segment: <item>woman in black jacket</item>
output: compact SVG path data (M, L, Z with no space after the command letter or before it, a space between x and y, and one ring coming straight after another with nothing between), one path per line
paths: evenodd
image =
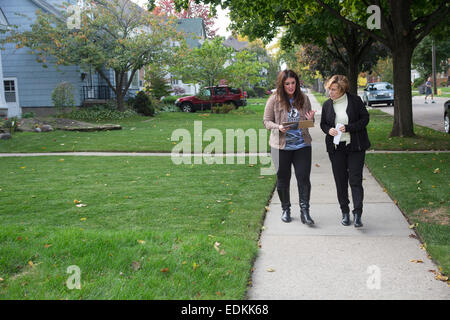
M342 224L346 226L350 225L348 190L348 184L350 184L354 208L353 212L354 218L354 227L360 227L364 226L361 220L364 192L362 183L365 152L370 146L366 127L369 122L369 114L360 97L347 92L349 87L347 78L342 75L334 75L326 82L326 87L331 97L323 104L320 127L326 135L325 141L327 150L332 166L333 174L336 185L338 199L342 213Z

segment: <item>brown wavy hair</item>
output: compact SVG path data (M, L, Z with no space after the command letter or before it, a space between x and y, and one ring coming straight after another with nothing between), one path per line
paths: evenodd
M296 82L296 88L293 97L293 106L299 110L303 108L306 99L300 88L300 83L298 75L292 70L284 70L279 73L277 79L277 87L276 94L279 100L281 100L282 104L287 111L289 111L290 107L289 97L288 96L284 89L284 82L289 78L294 78Z

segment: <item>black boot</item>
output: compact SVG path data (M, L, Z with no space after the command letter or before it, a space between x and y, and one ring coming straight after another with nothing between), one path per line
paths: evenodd
M282 211L282 215L281 220L286 223L291 222L291 213L290 209L291 205L290 200L290 192L289 188L279 188L281 189L277 189L278 193L281 203Z
M351 224L349 212L343 212L342 215L342 222L341 220L342 225L347 226L349 226Z
M363 222L362 224L361 217L362 213L354 213L354 225L356 228L363 227Z
M301 214L300 215L301 221L303 224L312 225L314 224L314 222L310 216L309 209L310 208L309 201L310 189L306 187L303 187L299 192L299 198L300 210Z

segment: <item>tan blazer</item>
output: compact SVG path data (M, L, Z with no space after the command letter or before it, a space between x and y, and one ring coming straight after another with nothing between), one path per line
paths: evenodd
M278 100L276 93L273 93L267 101L264 113L263 123L266 129L271 130L269 141L269 145L273 148L280 149L284 149L286 144L286 134L279 131L279 125L287 121L287 111L283 107L281 101ZM307 120L305 114L311 110L311 104L308 96L304 95L305 101L305 105L300 111L300 120ZM312 140L308 128L302 129L304 142L310 145Z

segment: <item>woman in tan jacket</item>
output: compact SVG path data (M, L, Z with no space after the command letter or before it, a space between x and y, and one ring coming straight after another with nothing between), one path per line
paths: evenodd
M269 143L271 147L271 154L277 173L277 189L282 208L282 222L291 222L290 201L290 190L291 166L294 165L295 172L299 194L300 211L300 215L302 223L310 225L314 224L309 212L309 204L311 188L310 178L311 164L311 137L307 128L301 129L297 127L300 120L314 120L315 111L311 111L311 105L309 99L301 90L298 76L293 70L284 70L278 75L276 92L269 98L266 104L263 121L265 128L271 130ZM297 124L286 126L282 125L287 122L297 122Z

